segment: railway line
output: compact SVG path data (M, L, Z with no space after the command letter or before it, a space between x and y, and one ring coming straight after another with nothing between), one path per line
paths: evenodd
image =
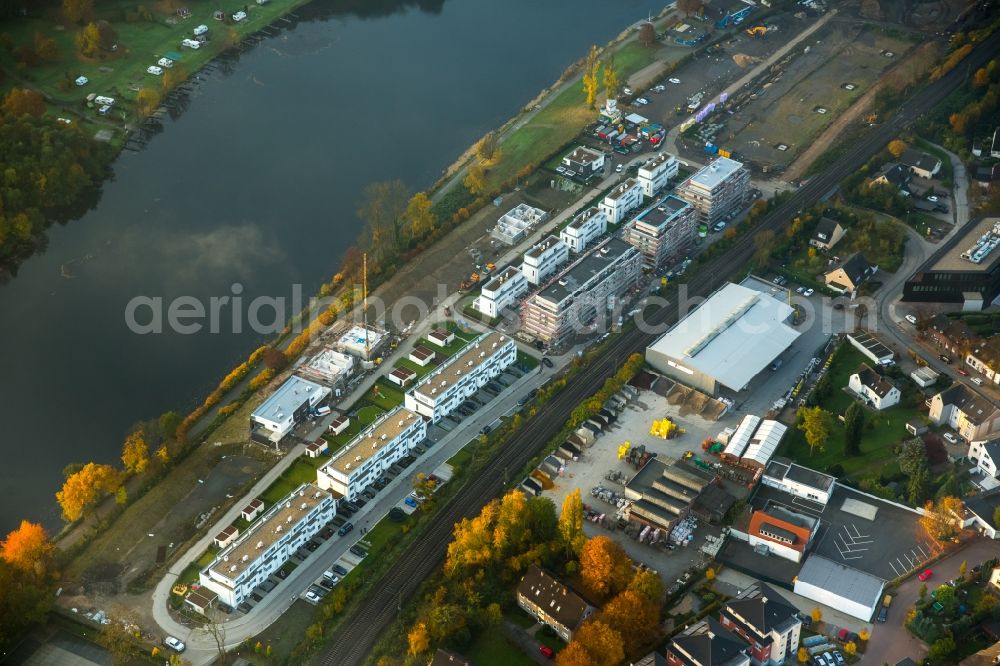
M586 397L597 391L605 380L633 353L640 352L659 335L634 328L612 339L604 358L586 368L559 394L543 406L484 468L477 478L470 478L444 506L378 583L373 591L344 621L316 662L325 666L358 666L363 663L371 648L397 615L401 603L411 597L423 582L443 561L454 524L464 518L473 516L491 499L502 494L511 474L517 474L561 428L573 408ZM958 88L964 79L1000 50L1000 33L996 33L977 46L956 69L912 95L885 124L875 128L842 155L823 173L811 179L782 204L762 218L752 232L743 234L728 250L705 263L687 286L690 296L706 296L740 272L755 252L754 235L763 230L781 231L796 214L826 197L844 179L859 168L903 129ZM660 327L674 323L678 317L675 306L649 306L643 313L646 323ZM672 289L665 297L677 296Z

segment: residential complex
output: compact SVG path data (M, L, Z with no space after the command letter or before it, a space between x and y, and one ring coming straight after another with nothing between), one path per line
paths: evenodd
M306 378L326 383L332 386L342 386L350 377L354 367L354 357L325 347L297 368L296 372Z
M608 220L606 213L596 207L591 207L578 214L560 233L560 240L575 253L580 253L592 242L606 233Z
M989 401L962 383L956 383L947 389L933 396L930 403L929 418L937 425L947 424L968 442L985 439L991 434L1000 432L1000 410Z
M637 176L645 196L651 198L655 196L666 186L670 179L676 177L678 173L678 162L673 155L664 152L647 161L639 168Z
M536 565L531 563L517 588L517 602L520 607L539 621L549 626L565 641L571 641L575 631L583 621L595 612L595 608L591 606L581 597L556 578Z
M232 607L239 605L271 574L279 569L294 553L336 515L334 496L307 482L272 506L237 539L221 550L212 562L199 575L200 584L218 594L221 601Z
M593 174L602 172L604 168L606 157L605 153L581 146L562 158L562 166L580 176L585 178Z
M293 375L283 384L262 404L251 415L251 438L262 443L278 443L300 422L325 399L331 394L331 389L303 378Z
M569 247L554 235L550 235L530 248L524 255L521 271L528 283L538 286L549 276L553 274L564 264L569 260Z
M643 204L643 192L642 185L635 179L630 178L612 190L599 205L600 210L605 214L610 224L618 224L624 221L629 213Z
M719 157L684 181L676 190L678 195L697 209L700 222L711 225L723 220L728 215L739 211L747 200L750 188L750 174L748 169L741 163L725 157Z
M1000 217L981 217L972 220L941 247L906 281L903 290L903 301L961 303L964 310L980 310L995 302L1000 294Z
M471 342L461 351L455 354L426 377L405 395L405 408L428 418L436 423L449 414L465 400L516 361L518 348L512 339L498 332L493 332L483 335Z
M695 239L697 230L697 212L694 207L678 197L671 194L666 196L654 206L643 212L626 228L625 239L642 253L644 267L655 269L684 256Z
M750 666L751 662L747 644L711 616L673 637L665 649L666 662L671 666Z
M425 420L409 409L397 407L362 430L317 471L317 483L320 488L334 492L350 501L354 500L370 483L379 478L393 463L409 454L411 450L426 439L427 425Z
M755 663L776 665L795 661L799 643L802 623L797 614L797 609L767 585L761 584L755 596L747 596L729 601L721 612L720 621L724 627L743 638L749 644L749 652Z
M641 256L638 251L615 236L601 244L592 252L580 258L555 277L549 284L527 298L522 305L522 330L536 338L554 344L562 344L597 316L614 307L615 300L636 286L641 270Z
M491 318L499 317L504 309L516 307L517 303L529 291L529 284L523 273L515 267L508 267L499 273L483 287L481 293L473 302L473 307L480 312Z
M723 386L737 392L744 390L753 378L788 348L800 335L788 322L793 314L792 306L770 295L745 286L730 283L723 286L645 350L647 362L659 371L684 383L714 395Z

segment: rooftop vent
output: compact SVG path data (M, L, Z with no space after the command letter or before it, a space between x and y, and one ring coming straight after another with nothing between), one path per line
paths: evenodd
M263 544L263 541L258 541L256 545L257 550L258 549L262 548Z
M237 566L236 565L231 565L229 568L230 573L231 572L235 572L237 570Z
M300 508L301 510L305 510L307 508L308 504L306 502L302 502L304 503L301 503Z

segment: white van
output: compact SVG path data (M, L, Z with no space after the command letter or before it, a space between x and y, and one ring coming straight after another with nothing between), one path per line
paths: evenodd
M115 99L105 96L98 95L94 99L94 103L101 105L113 106L115 103Z
M193 36L200 36L208 33L209 29L207 25L202 24L198 26L193 29Z
M983 381L982 378L978 377L974 377L970 379L972 380L971 381L978 385L983 385Z
M146 71L150 74L158 76L163 74L163 70L161 67L153 65L155 66L149 66Z
M242 10L233 14L232 17L233 21L238 23L246 19L248 15Z
M326 406L321 406L316 409L316 413L320 416L324 416L329 415L332 411L330 407Z

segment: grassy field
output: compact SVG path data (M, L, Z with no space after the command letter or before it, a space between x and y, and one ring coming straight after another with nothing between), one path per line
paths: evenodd
M479 666L527 666L534 665L534 661L520 650L508 643L499 630L481 632L474 642L466 649L465 653L471 661Z
M4 28L15 48L33 45L35 33L55 39L58 49L57 58L51 62L19 69L11 53L0 49L0 66L9 73L0 93L4 93L16 84L39 88L63 112L67 110L86 111L86 96L91 93L112 96L125 102L134 102L140 87L164 91L163 77L147 74L146 68L168 53L180 53L180 58L170 74L175 83L199 69L227 48L266 26L301 4L305 0L277 0L263 6L238 0L186 0L182 2L166 1L146 4L151 13L150 20L125 20L140 4L130 0L101 2L93 19L108 21L116 35L117 50L101 52L98 58L79 56L74 43L75 37L82 27L65 23L54 9L48 17L7 22ZM209 26L211 39L198 50L181 49L181 40L192 36L192 29L201 24ZM238 24L213 20L213 10L223 9L228 17L246 6L248 18ZM185 20L176 16L174 8L182 6L191 10L191 16ZM82 75L90 80L85 86L77 86L71 81ZM97 118L90 113L83 117Z
M914 392L902 389L903 397L899 405L879 412L866 409L866 423L861 444L861 454L857 456L844 456L844 424L836 419L824 449L811 454L802 432L792 426L780 447L778 455L786 456L804 465L822 471L836 464L843 467L846 476L856 478L886 463L895 462L894 445L909 437L909 433L905 429L905 423L919 416L918 402ZM857 349L845 343L829 371L832 390L831 395L823 401L821 406L835 415L843 415L854 401L853 397L842 389L846 387L850 376L861 363L868 361Z
M387 412L404 403L404 393L400 388L390 383L383 376L372 385L372 386L360 399L359 404L366 404L375 406Z
M550 102L528 122L513 132L502 142L500 159L487 173L487 184L493 189L512 179L524 165L536 165L573 139L590 123L596 119L596 110L587 108L582 83L576 82L565 89ZM657 59L658 47L646 47L635 41L631 41L616 52L615 58L620 77L623 82L632 74L651 64ZM598 75L598 81L603 81L603 69Z
M371 405L360 407L355 415L351 417L351 423L344 431L339 434L334 436L327 433L323 435L330 445L330 451L331 455L345 445L365 427L374 421L385 412L381 409Z
M313 463L315 459L311 459L301 455L286 471L259 496L269 506L279 501L304 483L311 483L316 481L316 467Z

